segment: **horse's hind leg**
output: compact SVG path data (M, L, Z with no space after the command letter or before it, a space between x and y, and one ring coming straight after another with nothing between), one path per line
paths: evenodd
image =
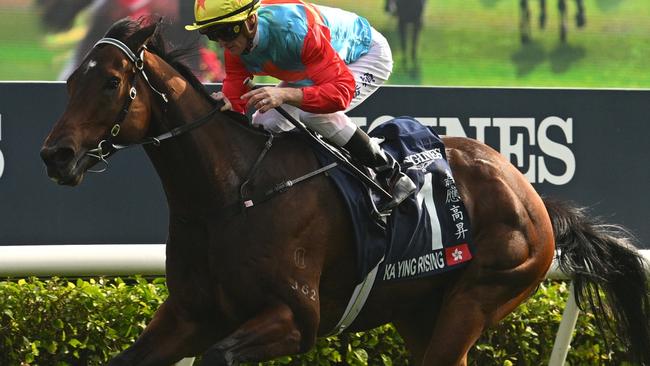
M544 29L546 24L547 14L546 0L540 0L540 6L539 25L540 29Z
M487 327L493 325L512 311L533 292L537 284L529 284L525 286L507 284L512 282L517 283L521 279L512 280L506 277L481 285L471 285L470 282L480 282L475 278L466 277L462 279L446 294L437 319L425 353L421 365L426 366L462 366L467 365L467 356L469 351ZM495 283L503 284L495 287Z
M211 336L207 330L207 324L200 323L189 320L183 316L183 312L168 298L159 308L152 319L136 342L109 362L109 366L167 366L179 361L183 358L192 356L207 348L211 342Z

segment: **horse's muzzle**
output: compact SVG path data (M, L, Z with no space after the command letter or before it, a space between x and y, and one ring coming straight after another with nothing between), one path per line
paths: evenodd
M45 146L40 150L40 155L46 166L48 176L57 183L63 185L69 185L73 186L79 184L83 175L76 167L77 165L77 153L74 148L68 146L54 145L52 146Z

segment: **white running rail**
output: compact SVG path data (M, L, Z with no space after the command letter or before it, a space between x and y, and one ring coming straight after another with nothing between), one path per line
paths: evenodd
M165 244L158 244L90 245L42 245L0 246L0 277L43 276L122 276L135 274L161 276L165 275ZM549 366L563 366L568 353L573 332L579 313L573 294L573 289L571 285L570 293L556 337L554 347L549 362ZM568 276L560 271L555 261L547 274L547 278L569 280ZM640 250L648 265L647 269L650 273L650 250ZM192 359L185 359L175 365L192 365Z

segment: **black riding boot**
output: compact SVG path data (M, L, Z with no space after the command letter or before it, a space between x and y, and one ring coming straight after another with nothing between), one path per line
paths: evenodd
M365 132L358 128L353 136L343 147L355 158L361 163L375 171L377 179L386 191L392 195L392 200L384 204L380 208L381 211L387 211L395 207L399 204L416 190L416 186L412 180L406 175L400 171L400 165L390 155L385 153L377 143L373 142Z

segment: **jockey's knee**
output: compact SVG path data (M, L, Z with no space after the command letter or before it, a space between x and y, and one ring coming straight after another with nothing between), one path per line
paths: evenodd
M338 146L344 146L350 139L356 130L356 126L344 112L339 112L328 114L316 114L302 111L292 106L283 106L284 109L296 119L303 123L310 129L316 132L332 143ZM295 126L275 110L270 110L264 113L255 112L252 117L252 124L255 126L260 126L268 131L276 133L292 130Z
M259 126L270 132L277 133L288 131L295 127L278 112L273 109L262 113L257 111L253 114L252 119L252 124L255 126Z
M335 112L337 113L323 114L301 113L301 121L309 128L315 131L332 143L338 146L344 146L350 139L356 130L356 126L344 112Z

